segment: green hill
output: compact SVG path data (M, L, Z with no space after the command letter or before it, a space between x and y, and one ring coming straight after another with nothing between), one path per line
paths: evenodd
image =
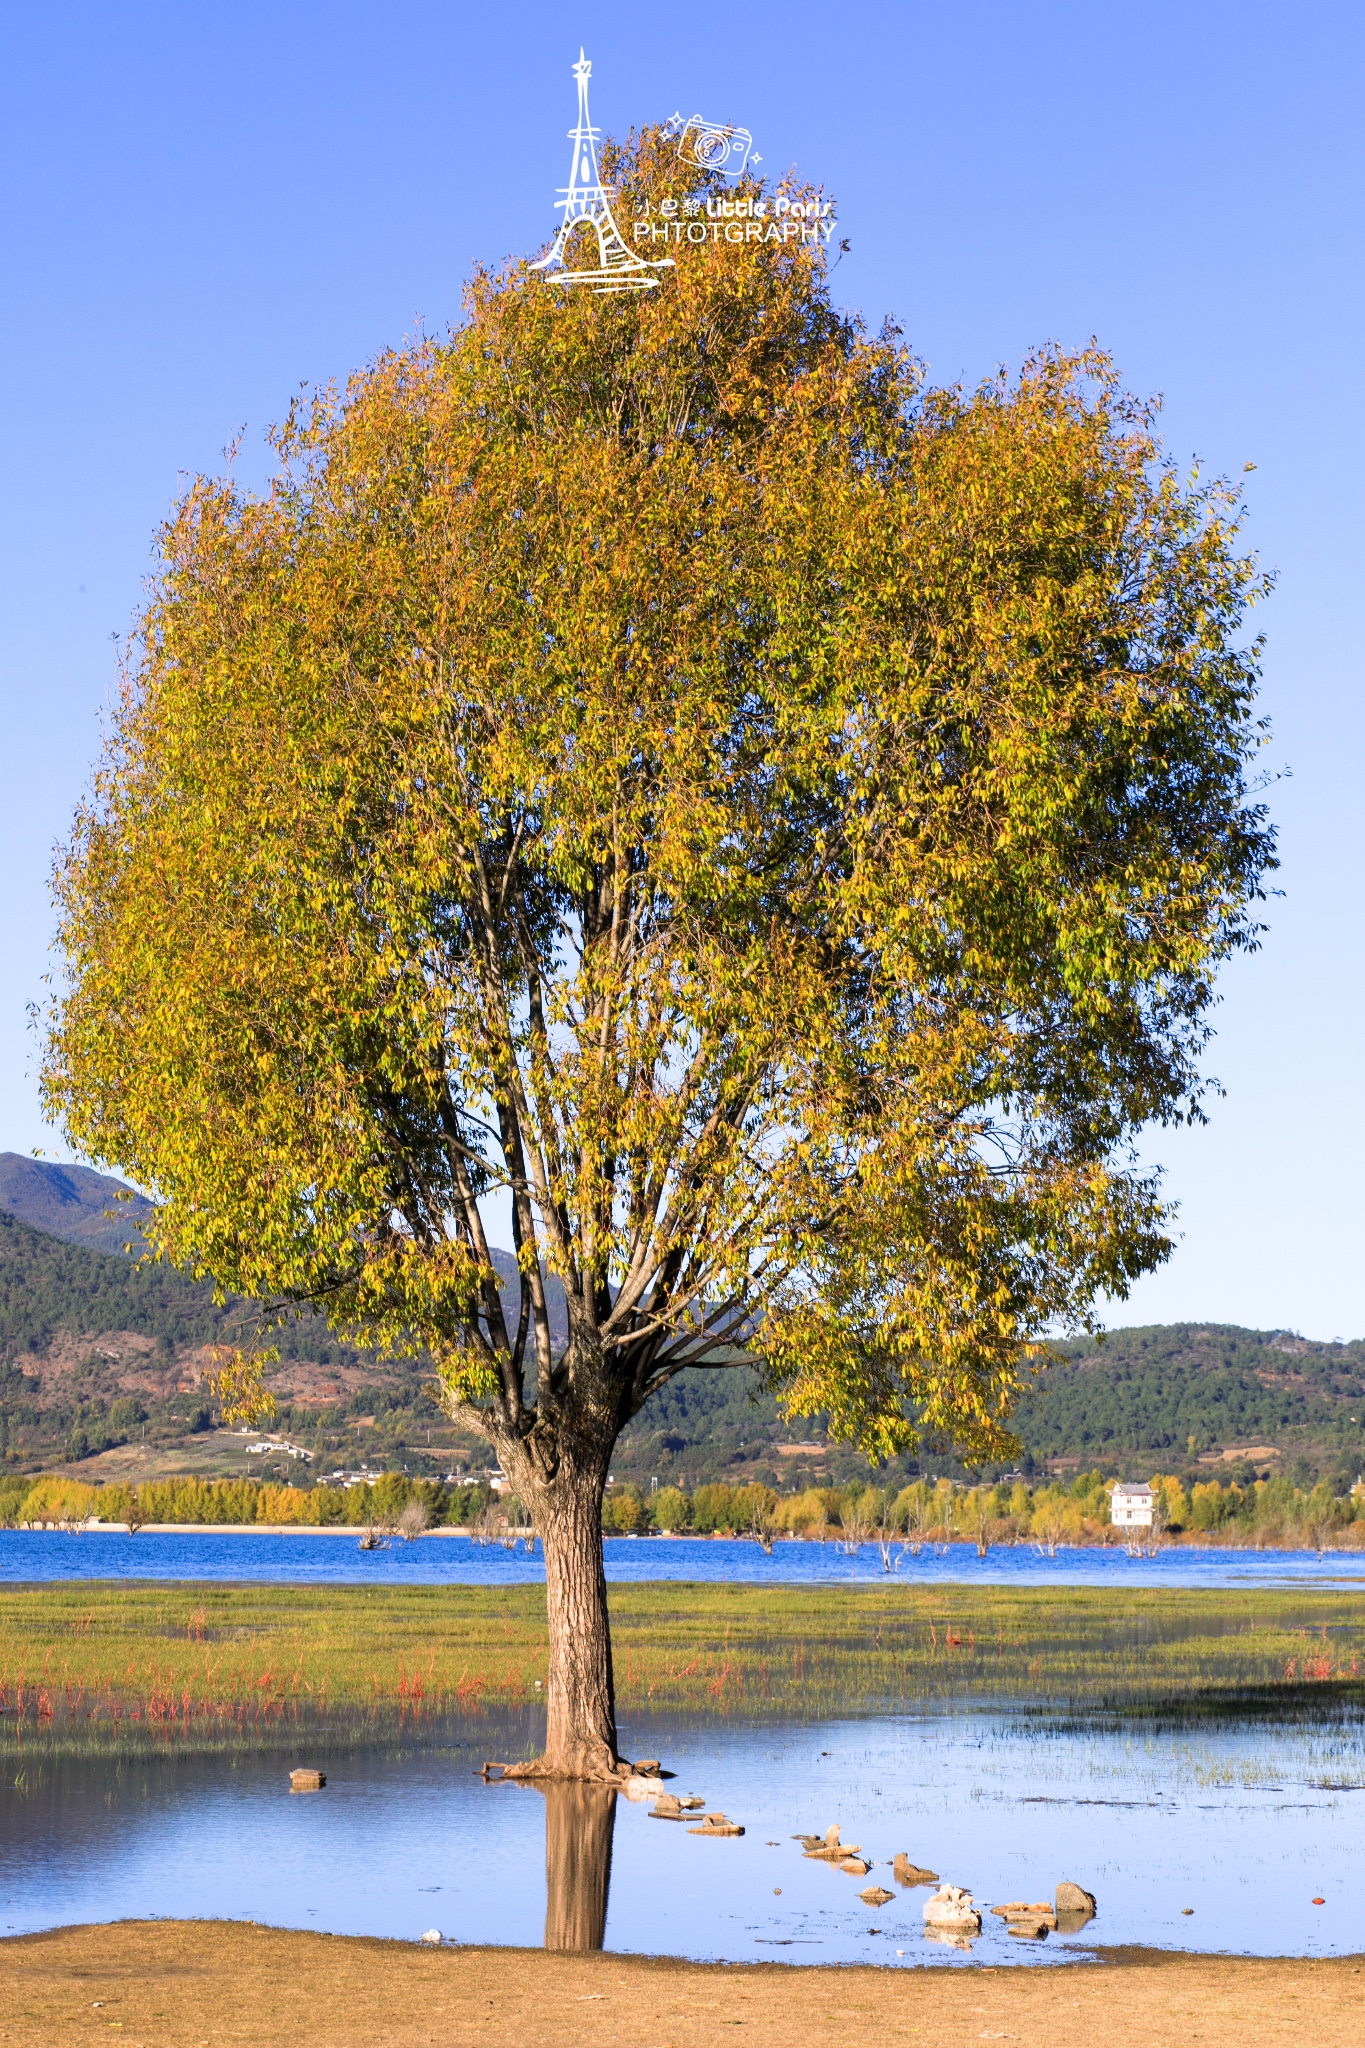
M1102 1340L1063 1346L1064 1362L1052 1366L1016 1418L1020 1437L1037 1461L1077 1457L1084 1465L1121 1462L1180 1470L1217 1455L1223 1463L1269 1464L1266 1458L1229 1459L1227 1453L1276 1447L1283 1462L1305 1457L1315 1471L1343 1469L1365 1459L1365 1342L1317 1343L1283 1331L1254 1331L1226 1325L1178 1324L1116 1330Z
M1288 1333L1181 1323L1115 1331L1102 1342L1067 1344L1015 1417L1025 1471L1093 1467L1116 1473L1289 1471L1297 1476L1354 1475L1365 1462L1365 1343L1317 1344ZM116 1470L120 1444L168 1453L193 1440L196 1470L212 1468L211 1415L198 1385L214 1344L233 1340L250 1320L250 1304L215 1305L210 1286L46 1233L0 1210L0 1455L24 1469L95 1458L90 1477ZM271 1375L284 1432L314 1450L318 1472L363 1461L420 1473L488 1463L487 1449L456 1431L440 1411L424 1361L384 1361L335 1337L320 1321L304 1320L280 1333L281 1362ZM818 1424L787 1425L747 1369L687 1372L656 1396L623 1434L614 1468L619 1479L683 1483L760 1477L782 1489L849 1480L866 1468L851 1449L828 1445ZM895 1477L925 1471L962 1476L951 1457L896 1461ZM562 1293L552 1288L556 1333L564 1332ZM83 1214L108 1196L87 1190ZM511 1255L497 1254L499 1269L512 1276Z

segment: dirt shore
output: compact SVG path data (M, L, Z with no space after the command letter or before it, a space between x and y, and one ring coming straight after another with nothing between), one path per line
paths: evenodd
M506 1949L435 1948L215 1922L126 1922L6 1939L0 1946L0 2041L7 2048L73 2048L115 2040L143 2048L216 2048L229 2043L261 2048L463 2048L463 2044L534 2043L535 2047L708 2048L731 2038L762 2048L796 2048L813 2039L949 2044L1010 2040L1026 2048L1097 2048L1120 2032L1163 2041L1354 2048L1365 2033L1365 1959L1255 1960L1110 1950L1091 1963L1059 1968L844 1968L699 1965L677 1961Z

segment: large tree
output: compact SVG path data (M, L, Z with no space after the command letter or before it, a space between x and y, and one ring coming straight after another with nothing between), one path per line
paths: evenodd
M161 1254L246 1295L323 1312L337 1328L435 1359L452 1414L487 1439L534 1517L545 1548L550 1642L546 1773L609 1777L618 1767L599 1507L616 1436L656 1389L685 1368L749 1356L789 1404L879 1459L931 1439L996 1453L1033 1344L1165 1256L1160 1189L1132 1152L1141 1126L1197 1114L1213 969L1248 944L1270 836L1249 790L1256 659L1237 639L1258 575L1239 549L1233 496L1175 475L1102 354L1046 354L974 392L929 389L893 333L873 339L831 305L820 249L793 236L683 244L657 290L577 296L517 266L474 279L458 330L390 355L290 414L269 489L196 481L169 521L102 766L57 873L68 977L53 1019L46 1088L75 1145L154 1190ZM629 218L678 189L676 153L652 135L614 156ZM490 1234L511 1233L521 1284L509 1310L493 1268ZM567 1299L568 1342L556 1351L545 1297L553 1274Z

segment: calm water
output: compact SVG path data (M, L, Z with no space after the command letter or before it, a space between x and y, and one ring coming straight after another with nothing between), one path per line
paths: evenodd
M892 1965L1080 1961L1101 1943L1261 1954L1327 1955L1360 1949L1365 1918L1365 1723L1336 1720L1295 1727L1236 1724L1187 1730L1073 1722L990 1710L761 1730L741 1726L694 1732L641 1723L622 1731L627 1753L663 1755L679 1791L694 1791L747 1827L743 1839L700 1839L615 1796L483 1784L475 1767L500 1744L491 1726L448 1752L300 1758L329 1770L324 1792L290 1795L286 1759L58 1767L0 1787L0 1934L128 1916L216 1916L414 1940L432 1926L454 1941L576 1946L732 1960L873 1961ZM977 1903L1044 1899L1066 1877L1097 1894L1099 1913L1082 1934L1021 1943L991 1917L966 1954L925 1937L921 1891L897 1890L888 1865L897 1850L974 1891ZM833 1822L873 1859L867 1879L803 1860L793 1832L822 1832ZM891 1904L870 1910L856 1894L875 1881L896 1894Z
M364 1553L355 1534L303 1535L285 1531L211 1530L178 1536L144 1529L135 1537L121 1534L0 1531L0 1582L114 1578L278 1581L300 1583L539 1583L544 1577L540 1552L476 1544L465 1538L430 1537ZM1129 1558L1122 1549L1062 1548L1051 1559L1026 1546L993 1549L983 1561L969 1542L901 1558L892 1578L907 1583L1209 1587L1300 1584L1365 1584L1365 1559L1359 1551L1331 1553L1170 1548L1152 1560ZM865 1545L852 1557L834 1543L794 1541L778 1543L770 1557L753 1541L607 1538L605 1545L607 1578L618 1582L670 1580L798 1584L887 1583L877 1546Z

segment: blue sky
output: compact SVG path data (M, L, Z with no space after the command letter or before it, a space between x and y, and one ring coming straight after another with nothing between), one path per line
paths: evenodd
M1185 4L802 4L685 12L638 4L472 7L429 0L74 5L51 0L0 13L0 335L5 399L0 424L0 1149L66 1151L40 1123L27 1014L48 964L50 858L98 747L99 724L160 520L190 473L220 467L224 446L245 430L240 474L264 475L260 436L300 384L338 377L386 345L454 318L469 266L541 244L564 179L579 42L594 61L593 115L608 131L679 111L747 125L770 173L794 165L833 192L851 249L834 277L837 295L875 325L893 313L938 381L975 380L1045 341L1105 343L1133 389L1165 394L1164 437L1178 459L1249 477L1250 538L1280 579L1260 622L1269 636L1266 695L1284 860L1264 951L1226 974L1211 1065L1227 1087L1205 1130L1153 1136L1182 1208L1180 1249L1110 1320L1227 1320L1346 1338L1365 1333L1360 1178L1353 1143L1365 997L1359 792L1365 751L1360 642L1361 9L1345 5Z

